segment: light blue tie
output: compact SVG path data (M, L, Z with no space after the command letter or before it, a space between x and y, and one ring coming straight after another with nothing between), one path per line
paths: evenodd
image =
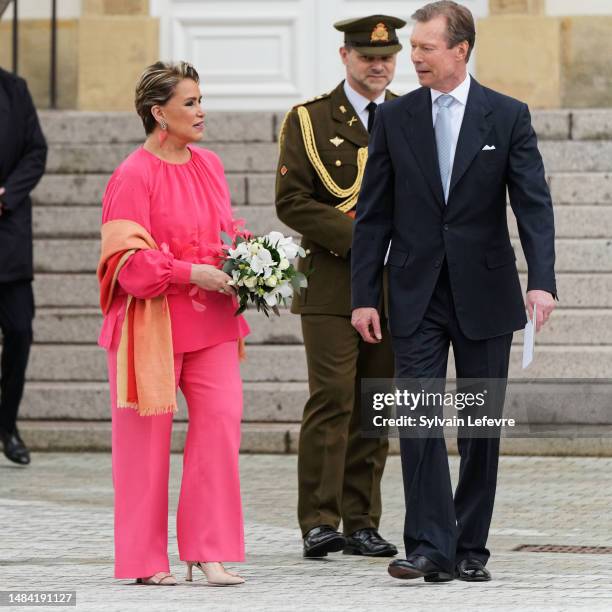
M448 190L449 184L448 180L451 169L451 140L452 136L451 129L451 112L450 107L454 101L453 95L443 94L437 98L436 102L438 106L435 127L435 132L440 174L446 203L448 196Z

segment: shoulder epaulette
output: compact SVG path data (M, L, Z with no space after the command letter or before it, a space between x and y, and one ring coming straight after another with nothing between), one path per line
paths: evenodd
M330 97L331 93L332 92L328 92L323 94L322 94L309 99L303 102L297 104L292 108L294 109L299 107L308 105L320 100Z

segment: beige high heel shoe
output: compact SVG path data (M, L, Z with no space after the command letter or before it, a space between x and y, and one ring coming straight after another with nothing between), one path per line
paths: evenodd
M214 586L234 586L246 582L243 578L235 574L226 571L221 562L204 562L206 563L187 561L187 572L186 581L193 582L193 567L200 569L205 576L209 585Z
M141 578L137 578L136 583L139 584L155 586L174 586L178 584L175 578L172 574L165 572L159 572L149 577Z

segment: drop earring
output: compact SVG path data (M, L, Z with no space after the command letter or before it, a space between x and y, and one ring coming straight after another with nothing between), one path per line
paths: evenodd
M160 127L161 129L159 133L158 132L158 137L159 145L162 146L168 135L167 128L167 124L163 119L160 123Z

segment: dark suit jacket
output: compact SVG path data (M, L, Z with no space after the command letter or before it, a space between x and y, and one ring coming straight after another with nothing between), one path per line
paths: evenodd
M32 251L32 215L29 195L44 173L47 148L25 80L0 69L0 187L5 187L6 193L0 197L3 207L3 213L0 217L0 282L20 280L31 280L33 276Z
M311 252L307 257L298 261L298 268L304 272L311 271L307 288L294 296L291 309L295 314L322 314L351 316L350 290L351 286L350 260L348 256L351 245L354 220L334 207L343 201L329 192L308 159L296 107L287 114L280 137L280 148L276 184L276 208L279 219L302 236L302 246ZM355 182L357 175L357 155L359 148L368 146L368 134L346 96L342 81L333 91L297 106L306 106L311 118L317 150L326 169L334 181L342 188L347 188ZM387 91L386 100L396 98L395 94Z
M352 307L376 307L379 302L384 257L391 239L392 243L388 260L389 282L389 318L391 334L403 337L411 335L421 322L431 297L443 262L446 257L457 316L462 332L470 339L478 340L510 333L523 327L526 322L524 303L507 224L506 189L518 224L521 244L528 264L528 289L542 289L556 295L553 208L527 105L482 86L472 79L455 155L448 201L445 205L438 164L431 110L431 91L423 87L378 108L369 148L369 157L358 203L352 246Z

